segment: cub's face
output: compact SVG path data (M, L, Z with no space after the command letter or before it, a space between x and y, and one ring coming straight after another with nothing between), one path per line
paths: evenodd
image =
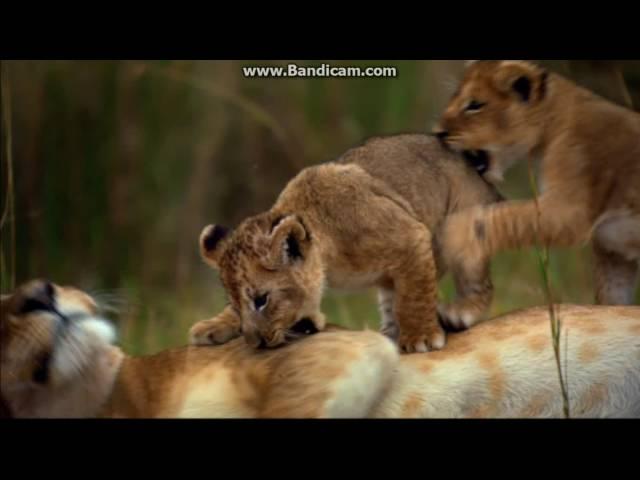
M310 234L300 219L293 215L279 218L268 213L247 219L233 233L218 225L206 226L200 237L200 250L205 261L219 271L231 305L241 319L243 334L248 344L254 347L275 347L303 335L316 332L325 328L325 319L320 310L324 281L324 274L318 250Z
M464 154L465 158L489 181L493 183L502 181L504 173L515 162L526 157L540 140L542 126L535 116L546 97L547 71L528 63L516 61L479 61L468 66L460 86L449 102L434 132L446 146Z
M38 400L51 397L54 392L71 385L91 368L98 352L110 347L115 335L110 324L96 316L96 304L87 294L69 287L61 287L42 280L35 280L21 286L11 295L2 296L0 318L0 367L2 372L0 383L2 398L7 404L26 409L35 408Z

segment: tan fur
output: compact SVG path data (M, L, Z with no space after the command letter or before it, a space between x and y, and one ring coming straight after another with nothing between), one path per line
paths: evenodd
M490 181L500 181L505 171L516 162L527 159L539 159L540 196L534 201L512 201L486 207L475 207L450 217L442 230L443 255L448 261L464 265L469 275L484 266L487 258L502 250L537 245L558 246L575 246L591 240L595 249L596 301L603 304L632 304L640 257L640 115L610 102L560 76L526 62L508 61L479 61L468 67L461 85L445 110L438 128L446 138L446 143L456 150L489 151L489 169L484 175ZM517 90L528 85L530 90L526 101ZM481 109L466 109L471 100L484 105Z
M0 328L2 380L0 400L15 417L89 417L130 418L217 417L294 417L298 418L345 417L360 417L370 410L390 378L398 355L392 343L383 336L372 332L349 332L333 326L323 333L281 349L254 351L240 338L219 347L184 347L142 357L126 356L106 338L83 331L85 322L95 319L95 304L83 293L75 289L56 286L52 303L63 315L73 305L74 313L67 324L53 311L39 310L25 314L20 312L23 304L42 289L42 281L34 281L24 286L2 301ZM33 376L44 351L52 357L45 382L35 382ZM84 333L85 344L63 341L75 331ZM79 366L70 375L60 366L59 357ZM327 381L317 382L313 371L321 372Z
M70 287L50 286L55 297L64 298L64 302L56 302L47 289L49 284L38 279L22 286L11 295L2 299L0 318L0 383L3 401L15 416L41 417L66 417L68 412L74 412L78 416L93 416L97 413L100 401L112 388L113 377L112 373L122 359L122 353L110 345L105 337L112 327L99 328L102 324L95 320L96 304L88 295ZM36 302L38 309L29 308Z
M349 331L335 327L277 349L254 350L239 338L220 346L188 346L141 357L128 357L104 337L85 335L84 344L52 343L52 337L45 334L59 328L61 319L43 310L26 315L18 313L23 300L32 294L21 288L7 301L3 300L1 321L2 367L1 400L15 417L195 418L326 418L330 417L427 418L562 417L562 405L545 308L528 309L490 320L469 330L451 335L446 348L436 352L400 356L388 338L370 331ZM640 417L640 307L582 307L565 305L557 309L563 325L562 353L567 370L572 417ZM58 373L55 360L47 383L34 385L31 374L43 348L56 356L71 359L83 367L70 375ZM68 303L82 292L56 287L55 302L60 311L69 311ZM83 302L72 319L80 325L96 316L91 303ZM586 324L605 326L604 333L592 334L582 326Z
M511 313L485 322L470 330L451 335L446 348L437 352L402 357L391 387L373 415L380 418L398 417L405 413L408 399L421 398L425 406L415 413L415 417L444 418L497 418L562 417L562 401L551 340L549 317L544 306ZM640 364L637 353L640 349L640 337L634 327L640 324L640 307L578 306L558 305L558 315L562 322L561 357L569 388L570 412L573 417L640 417ZM595 334L584 328L585 324L601 326L600 333ZM637 333L630 335L631 328Z
M219 271L231 303L220 317L195 325L191 333L193 344L220 343L242 332L251 345L277 346L292 337L291 327L305 317L311 320L317 329L323 329L325 321L320 309L324 285L340 288L359 288L375 286L379 288L383 332L396 340L405 352L436 350L444 346L445 336L437 317L436 281L446 270L440 259L438 240L433 238L446 215L474 205L484 205L500 199L497 192L460 159L444 150L434 138L424 135L401 135L370 140L365 145L349 150L337 161L308 168L292 179L269 211L246 220L231 234L219 226L207 226L200 237L202 256ZM444 323L456 328L467 328L482 318L491 299L492 290L488 262L471 276L462 275L458 269L452 268L459 297L453 305L439 307Z

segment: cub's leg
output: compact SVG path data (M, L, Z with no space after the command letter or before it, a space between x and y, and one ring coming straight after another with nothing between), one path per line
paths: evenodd
M445 325L454 328L460 328L471 325L481 319L483 307L488 306L492 296L489 275L489 263L492 256L501 251L538 245L545 246L572 246L587 240L591 224L587 215L578 202L570 202L545 193L537 201L509 201L485 207L473 207L451 215L445 221L439 232L438 241L444 264L452 270L461 299L449 308L445 307L440 310Z
M591 225L584 209L572 202L568 204L566 199L545 194L536 201L509 201L488 206L473 207L451 215L446 220L440 231L439 242L445 263L449 266L477 264L485 261L500 251L535 246L566 247L573 246L587 240Z
M393 313L398 325L398 344L402 351L409 353L416 352L422 352L441 349L445 344L445 334L438 320L437 309L437 278L436 265L433 253L430 232L424 225L415 221L403 236L406 240L401 251L396 252L401 256L386 273L393 283Z
M189 332L189 340L191 345L216 345L223 344L241 335L241 322L240 318L233 310L229 304L221 313L211 319L200 321L193 325Z
M637 286L640 255L640 216L618 216L599 223L594 233L593 245L595 273L596 303L610 305L633 305L635 290Z
M393 288L381 287L378 290L378 303L381 319L380 332L384 335L395 341L397 341L399 333L397 324L393 312Z
M485 318L491 304L493 295L493 286L490 273L490 261L479 262L475 268L465 270L457 268L452 269L457 296L456 300L451 305L438 305L438 311L442 324L448 329L455 331L467 329Z

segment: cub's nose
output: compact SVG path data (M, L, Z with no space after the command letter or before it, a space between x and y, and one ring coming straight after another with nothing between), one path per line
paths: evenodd
M264 349L266 349L268 346L266 339L260 335L259 335L253 339L253 343L251 344L252 348L259 350Z
M245 341L251 348L258 349L262 349L267 347L267 343L266 340L257 329L249 326L245 327L243 325L243 334Z

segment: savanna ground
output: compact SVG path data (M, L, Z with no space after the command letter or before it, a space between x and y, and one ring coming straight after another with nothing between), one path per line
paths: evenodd
M303 167L332 159L370 136L429 130L454 89L463 61L339 61L331 65L396 66L397 78L243 78L241 66L283 64L288 62L207 61L2 61L2 174L0 276L3 293L28 278L41 277L82 287L96 294L118 323L122 345L132 354L142 354L185 343L189 325L214 314L224 305L224 292L215 274L198 259L197 236L206 223L236 224L245 217L268 208L289 179ZM503 253L492 261L495 295L492 314L546 302L535 250ZM619 103L640 107L640 61L541 61L545 65ZM588 248L551 250L549 272L554 297L561 302L592 303L591 259ZM323 304L330 321L356 328L378 325L375 291L343 293L329 292ZM523 164L510 173L500 191L510 198L531 197L527 166ZM442 298L454 295L450 278L441 283ZM295 61L300 65L318 65L325 62Z

